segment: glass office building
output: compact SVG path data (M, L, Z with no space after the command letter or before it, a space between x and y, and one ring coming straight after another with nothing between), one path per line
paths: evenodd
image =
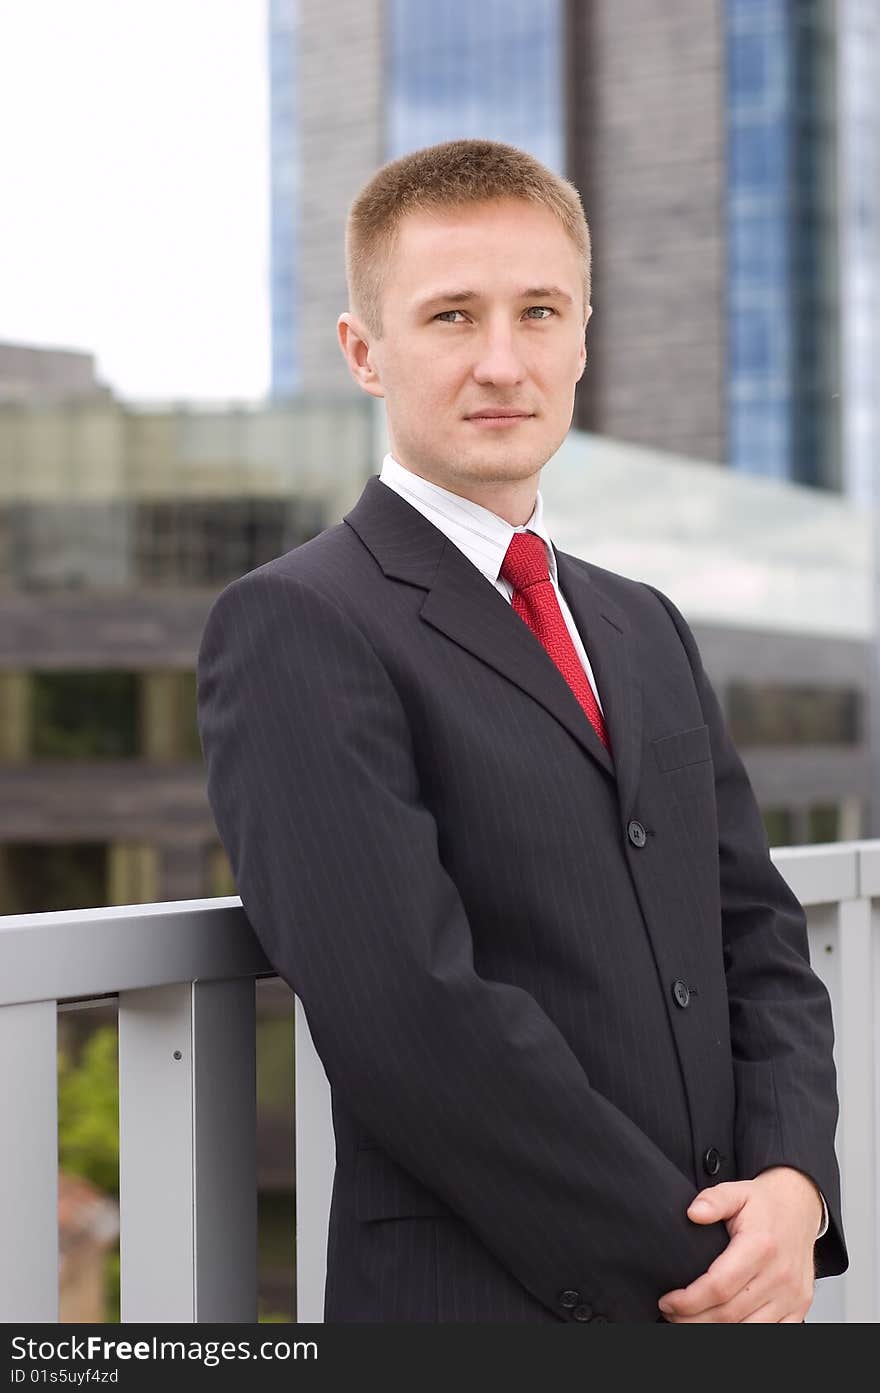
M562 172L565 158L563 44L564 0L487 0L479 7L466 0L450 0L442 6L419 0L340 0L326 23L317 7L294 0L270 0L272 392L278 398L305 390L351 388L339 377L341 360L325 329L339 311L342 286L332 280L342 253L340 233L351 195L381 163L425 145L473 135L505 141L528 150L550 167ZM330 108L321 95L328 64L344 110ZM305 198L309 202L311 226L300 225Z
M824 0L726 0L728 327L728 462L735 469L826 487L839 487L839 311L837 229L835 31L831 6Z
M644 7L603 0L462 0L337 0L332 26L312 0L271 0L273 394L305 390L353 391L331 330L344 298L340 236L350 198L380 164L427 145L477 135L516 144L577 183L592 225L606 301L590 330L598 355L578 395L576 423L592 431L729 465L739 471L864 494L877 422L878 229L880 225L877 0L721 0L715 7ZM346 108L325 100L328 63Z
M269 52L270 182L271 376L274 396L291 395L298 387L299 351L294 310L297 297L298 204L300 186L299 129L296 107L298 46L296 40L298 0L269 0Z
M514 144L528 151L557 172L564 173L565 140L564 135L563 12L562 0L484 0L478 7L469 0L448 0L441 6L430 0L389 0L386 6L386 159L393 159L418 148L448 140L478 136Z
M861 503L878 502L877 444L880 433L880 4L875 0L838 0L841 148L840 191L841 241L841 318L842 352L841 392L846 494Z

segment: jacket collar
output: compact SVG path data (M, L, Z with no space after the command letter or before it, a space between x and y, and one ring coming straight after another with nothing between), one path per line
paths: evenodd
M497 581L512 537L518 531L528 530L544 540L549 570L554 583L558 583L555 552L543 518L543 502L540 489L536 490L534 507L531 515L521 528L516 528L494 512L406 469L388 452L384 457L379 476L381 482L394 490L446 535L494 586Z
M558 582L574 618L596 676L613 754L607 752L568 685L541 644L508 603L444 533L375 475L368 480L359 500L343 518L369 550L386 576L426 590L419 617L528 693L566 729L589 756L616 780L623 819L627 818L634 799L639 773L641 741L641 692L634 666L629 624L621 607L604 592L588 564L555 548Z

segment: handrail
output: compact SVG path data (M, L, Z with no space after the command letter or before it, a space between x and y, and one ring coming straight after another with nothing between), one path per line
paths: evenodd
M54 1321L58 1316L57 1153L57 1015L60 1004L116 997L119 1009L120 1133L120 1231L123 1320L254 1320L256 1297L256 1214L254 980L274 973L249 925L238 896L0 917L0 1115L13 1142L0 1151L0 1320ZM847 1275L820 1282L809 1321L874 1321L880 1318L880 1234L877 1189L877 1156L880 1137L880 839L772 849L771 858L807 911L811 962L831 994L841 1112L837 1140L850 1268ZM298 998L294 996L296 1043L297 1320L322 1320L328 1215L335 1157L329 1087Z

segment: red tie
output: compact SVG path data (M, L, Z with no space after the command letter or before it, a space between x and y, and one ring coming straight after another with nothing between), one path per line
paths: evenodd
M610 750L609 739L602 714L565 622L550 576L544 540L535 534L527 531L514 533L499 572L513 587L512 607L538 638L570 686L605 747Z

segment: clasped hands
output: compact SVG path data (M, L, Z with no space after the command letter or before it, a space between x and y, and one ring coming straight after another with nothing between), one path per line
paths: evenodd
M725 1222L730 1238L728 1245L701 1276L684 1289L671 1290L661 1297L658 1305L668 1323L801 1323L813 1301L815 1276L813 1245L821 1222L822 1202L817 1186L803 1172L788 1166L774 1166L762 1172L752 1180L720 1183L700 1191L687 1210L688 1217L695 1223Z

